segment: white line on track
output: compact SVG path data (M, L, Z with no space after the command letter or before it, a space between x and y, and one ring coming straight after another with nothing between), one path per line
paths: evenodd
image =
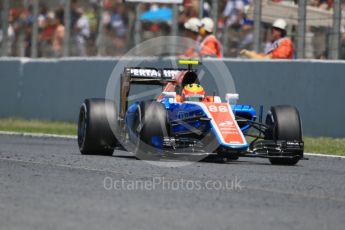
M21 136L30 137L44 137L53 138L70 139L77 139L77 136L69 135L59 135L53 134L35 133L17 132L4 131L0 131L0 134L5 135Z
M345 159L345 156L333 155L324 154L312 153L304 153L304 155L308 156L323 157L337 158L341 158Z
M52 134L36 133L18 132L4 131L0 131L0 135L11 135L16 136L35 137L41 137L54 138L69 139L76 140L77 138L77 136L69 135L60 135ZM327 154L309 153L304 153L304 155L309 156L322 157L341 158L345 159L345 156L333 155Z

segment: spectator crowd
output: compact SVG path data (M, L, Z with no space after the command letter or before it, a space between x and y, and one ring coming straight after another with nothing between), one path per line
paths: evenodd
M41 0L39 6L39 12L37 20L38 29L37 40L37 57L64 57L65 36L68 29L70 35L68 56L120 56L124 54L135 45L135 36L140 36L141 41L164 35L171 35L173 25L170 17L149 20L140 18L140 25L141 31L140 35L135 33L136 17L165 8L171 11L172 6L167 4L157 4L149 3L141 4L138 10L135 4L125 3L121 0L103 0L101 6L98 0L71 0L70 17L70 26L66 28L64 6L62 0ZM254 0L218 0L218 18L215 22L213 33L222 45L224 57L239 57L243 49L251 50L253 46L253 21L248 18L246 13ZM8 16L8 29L7 33L8 39L7 49L2 51L8 56L31 56L34 18L33 17L33 3L29 0L11 1ZM178 6L178 35L185 36L185 24L190 18L199 18L199 0L184 0L182 5ZM309 58L321 58L327 56L327 35L329 28L308 28L308 33L314 34L314 49ZM309 5L332 12L333 0L308 0ZM212 0L205 0L202 8L204 17L213 18ZM262 23L267 32L264 35L264 42L270 42L270 24ZM298 0L271 0L277 3L298 3ZM4 39L4 32L0 23L0 44ZM343 1L343 10L345 10L345 1ZM263 51L265 46L263 43Z

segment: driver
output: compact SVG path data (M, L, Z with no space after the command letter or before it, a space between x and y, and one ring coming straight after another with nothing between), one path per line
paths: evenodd
M205 93L204 89L201 85L193 83L194 84L188 84L183 88L182 92L182 96L184 101L195 101L199 102L203 100L205 97Z

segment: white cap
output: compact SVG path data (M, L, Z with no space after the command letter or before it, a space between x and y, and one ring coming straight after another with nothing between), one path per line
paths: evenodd
M212 19L207 17L205 19L204 17L201 21L202 27L208 32L212 33L214 29L214 23Z
M50 12L49 11L47 15L48 19L55 19L55 13L51 11Z
M283 19L279 19L275 20L275 21L272 26L275 28L281 29L282 30L286 30L287 24L285 20Z
M184 25L185 29L198 33L199 32L199 28L201 25L201 23L199 19L194 17L192 18L190 18L187 22L186 21Z

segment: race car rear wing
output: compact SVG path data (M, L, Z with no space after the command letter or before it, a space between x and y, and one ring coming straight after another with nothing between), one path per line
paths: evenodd
M123 118L126 112L128 104L127 99L128 98L131 84L155 85L163 86L170 82L174 82L176 77L180 74L187 72L191 72L196 73L196 70L186 69L170 69L140 68L130 68L126 67L121 75L120 103L120 117Z
M175 82L176 78L184 74L182 85L197 81L197 70L192 69L192 65L199 65L202 63L197 60L179 60L178 63L180 65L187 65L189 68L178 68L172 69L166 68L158 69L154 68L150 68L126 67L121 75L120 103L120 118L124 118L128 106L127 97L128 99L131 84L156 85L164 86L170 82Z
M145 68L125 68L123 75L124 76L128 78L130 83L142 84L155 85L161 85L167 83L165 82L173 81L174 77L178 75L178 74L183 71L187 71L184 69L165 69Z

